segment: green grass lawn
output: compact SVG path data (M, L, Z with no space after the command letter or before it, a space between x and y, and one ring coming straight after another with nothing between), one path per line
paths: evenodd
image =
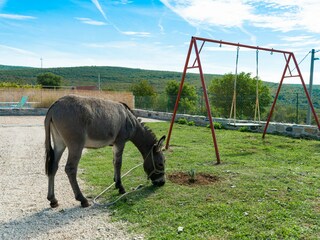
M217 139L222 163L215 166L216 160L210 130L207 128L174 124L169 150L165 151L167 175L177 172L189 172L193 169L197 174L206 173L215 176L219 179L210 185L197 186L179 185L168 180L163 187L155 188L148 182L141 166L123 179L123 184L127 191L140 184L144 184L145 188L129 194L114 205L109 208L113 220L129 222L129 230L144 234L147 239L320 239L320 142L279 136L269 135L263 140L261 134L226 130L216 130ZM113 182L112 149L108 148L87 151L79 165L84 171L81 176L87 183L86 193L88 197L94 197ZM142 157L133 144L127 143L123 158L123 173L142 161ZM159 137L167 133L170 123L149 123L148 125ZM118 197L117 190L112 189L103 195L98 201L102 202L112 201ZM178 232L178 227L183 227L183 231Z

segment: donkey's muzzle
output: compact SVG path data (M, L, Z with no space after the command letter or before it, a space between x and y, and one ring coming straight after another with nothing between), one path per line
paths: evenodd
M159 187L164 185L165 183L165 177L161 177L161 178L154 180L152 182L153 185Z

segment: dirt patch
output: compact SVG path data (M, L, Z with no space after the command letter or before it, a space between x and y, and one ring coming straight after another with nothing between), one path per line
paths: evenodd
M219 181L219 177L206 173L196 173L194 177L192 178L188 173L182 172L172 172L174 173L169 173L167 176L170 181L177 184L182 185L192 186L205 185L209 185Z

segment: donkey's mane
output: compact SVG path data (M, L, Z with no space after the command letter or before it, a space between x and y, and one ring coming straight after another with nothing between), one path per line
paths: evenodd
M155 134L153 132L150 128L143 123L137 120L141 125L143 128L145 133L147 133L145 137L147 137L149 142L156 143L158 141ZM130 107L125 103L124 102L120 102L128 111L132 113L135 118L137 118L137 117Z
M149 140L155 144L158 140L157 140L156 136L152 130L147 126L143 123L141 123L141 125L144 129L147 134L148 132L147 137L151 139L147 139Z
M128 110L136 117L136 116L132 110L126 103L122 102L119 102Z

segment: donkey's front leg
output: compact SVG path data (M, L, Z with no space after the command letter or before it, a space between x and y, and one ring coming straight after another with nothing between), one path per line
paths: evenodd
M47 152L47 161L46 165L48 177L48 193L47 198L50 202L50 207L54 208L58 206L58 202L56 198L55 199L54 186L54 182L56 173L58 169L58 165L61 157L65 149L65 145L61 142L58 141L56 136L56 138L54 138L54 142L55 150L51 149L50 152Z
M122 160L122 156L124 148L124 144L115 144L113 147L113 157L114 173L114 177L115 185L116 189L119 189L119 194L124 194L125 192L125 190L121 182L121 174Z

